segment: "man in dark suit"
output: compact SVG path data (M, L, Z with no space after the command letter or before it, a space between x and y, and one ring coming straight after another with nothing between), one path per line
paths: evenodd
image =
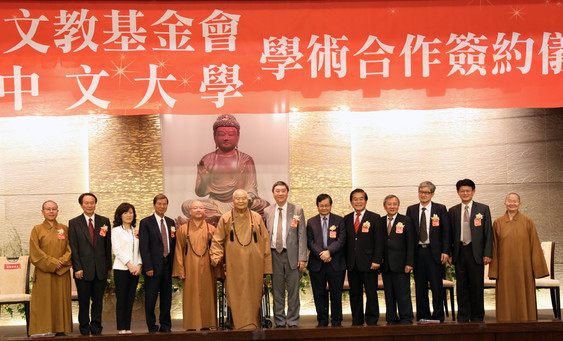
M79 327L81 335L100 335L103 328L101 322L102 318L103 298L107 277L112 268L111 239L111 231L109 219L94 213L97 202L96 196L91 193L80 194L78 201L84 213L69 221L69 241L72 253L73 270L77 289L79 306ZM90 300L92 304L90 316Z
M149 332L171 332L171 318L170 314L172 294L172 284L171 280L175 246L175 228L174 221L170 218L165 216L168 204L168 198L162 194L158 194L153 200L153 204L155 213L141 220L139 230L139 247L143 264L143 272L145 276L145 311L147 327ZM159 318L160 328L156 324L156 319L154 311L159 291L160 293L160 311Z
M318 327L328 326L328 304L330 291L331 315L331 326L341 326L342 318L342 291L346 268L344 249L346 239L346 235L342 217L331 213L332 199L328 194L321 194L317 197L316 202L319 214L307 221L307 244L310 251L308 266L317 314ZM327 282L330 287L327 291Z
M475 193L475 183L469 179L463 179L456 183L457 191L462 203L449 208L449 213L452 230L452 255L449 260L455 265L456 279L456 287L458 302L458 322L479 321L484 321L484 266L490 263L492 256L492 246L493 242L490 210L488 206L472 200Z
M450 223L448 214L445 206L431 201L436 189L435 185L429 181L423 181L418 188L418 196L421 203L412 205L407 208L406 215L410 217L416 234L416 241L414 271L416 300L417 320L431 320L444 321L443 295L443 276L444 266L450 254ZM428 293L429 286L432 293L433 313L430 312Z
M387 195L384 200L384 208L388 215L381 217L381 226L386 226L387 235L384 252L382 272L386 305L386 318L387 324L412 324L413 318L413 314L410 287L410 273L413 268L414 260L415 234L411 220L408 216L398 214L400 203L399 198L394 195Z
M350 195L350 201L354 211L344 217L347 238L346 257L347 261L348 277L350 288L350 300L352 316L352 325L363 325L365 321L369 325L376 325L379 318L379 309L377 292L378 278L378 270L382 262L385 238L384 231L380 226L380 216L373 212L366 210L368 197L365 191L359 188L352 191ZM364 288L367 298L365 314L363 308L363 296Z
M273 185L272 190L276 205L271 205L264 210L264 221L270 236L273 272L272 277L273 301L274 318L276 327L298 327L300 316L299 285L301 273L306 266L307 254L307 237L305 217L302 208L287 201L289 190L288 185L282 181L278 181ZM287 289L287 316L285 310L285 295Z

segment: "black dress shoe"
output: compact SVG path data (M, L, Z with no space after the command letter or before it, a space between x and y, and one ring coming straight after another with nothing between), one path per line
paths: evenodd
M298 326L296 325L288 325L289 328L298 328Z
M55 333L55 336L65 336L67 335L63 332L59 332Z
M284 328L287 326L283 325L276 325L276 328Z

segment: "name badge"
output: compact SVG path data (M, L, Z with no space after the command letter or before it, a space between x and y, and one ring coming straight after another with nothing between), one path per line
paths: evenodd
M474 226L480 226L482 225L481 220L482 219L475 219L474 222Z
M362 233L368 233L369 231L369 227L365 226L362 226Z
M403 234L403 227L396 227L396 234Z
M19 263L15 263L17 264L4 264L4 269L7 270L12 270L21 269L21 264Z
M337 237L337 235L336 231L329 231L329 238L332 238L333 239Z
M438 227L439 225L439 221L437 220L432 220L432 226L434 227Z

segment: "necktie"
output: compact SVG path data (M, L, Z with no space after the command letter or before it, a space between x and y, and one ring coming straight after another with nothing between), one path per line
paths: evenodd
M328 231L327 217L323 217L322 231L323 233L323 248L326 249L327 249Z
M469 208L467 204L465 207L463 219L463 227L462 242L466 245L470 243L472 239L471 238L471 234L469 220Z
M388 235L390 235L392 228L392 221L393 221L392 217L388 217L388 221L387 230Z
M360 220L359 220L361 213L357 213L357 214L354 224L355 232L357 235L358 231L360 224Z
M282 218L283 210L281 207L277 209L279 210L277 227L276 236L276 251L280 254L283 250L283 233Z
M425 213L426 209L427 208L423 207L422 210L419 229L419 238L421 243L425 243L428 237L427 230L427 222Z
M169 252L168 247L167 232L166 227L164 224L164 219L161 218L160 225L160 229L163 245L163 256L166 257L168 256Z
M89 218L89 223L88 225L89 231L91 238L93 247L95 246L94 237L94 229L92 221L92 218Z

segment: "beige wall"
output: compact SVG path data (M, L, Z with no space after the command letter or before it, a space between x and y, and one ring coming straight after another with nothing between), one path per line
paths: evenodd
M304 207L307 218L317 214L315 206L316 195L325 192L332 195L335 202L333 209L338 215L352 211L348 199L350 191L359 186L369 194L368 209L383 214L382 200L388 194L396 194L401 200L401 214L409 204L417 203L417 185L424 180L431 180L437 187L434 200L450 207L460 202L454 186L457 180L468 177L477 183L475 200L490 205L493 219L504 214L504 197L509 192L515 191L521 194L523 204L522 211L532 217L536 224L542 241L552 240L556 242L556 263L563 263L563 233L560 224L563 219L563 211L558 208L563 199L563 109L512 109L496 110L450 109L431 111L395 111L364 113L291 113L290 118L290 175L292 191L292 201Z
M112 222L115 209L120 202L128 201L136 205L138 218L152 213L152 197L162 191L162 171L160 145L160 124L158 115L126 116L87 115L70 117L26 117L0 118L0 254L17 256L20 244L26 254L29 248L29 236L33 226L42 222L41 205L47 199L56 201L59 206L59 222L67 224L68 220L83 212L76 200L81 193L90 191L96 194L99 201L97 213L107 216Z
M382 198L392 192L401 198L403 213L407 205L417 202L416 188L419 182L430 179L438 188L434 199L449 207L459 202L455 189L455 181L467 177L477 182L476 200L490 205L494 218L504 213L503 201L506 192L515 191L521 193L523 204L522 211L532 217L537 225L541 240L556 241L556 263L563 263L563 233L559 225L563 218L563 212L558 207L563 198L563 109L531 109L481 110L452 109L435 111L404 111L361 113L332 112L292 113L289 119L291 200L305 208L307 218L316 215L315 198L321 191L333 195L335 213L344 214L351 210L348 199L349 192L356 187L363 187L369 194L368 209L382 213ZM21 117L0 119L0 245L2 253L8 254L16 243L14 231L18 231L24 250L28 250L28 239L32 226L42 221L39 205L48 198L57 201L60 207L59 220L64 223L81 212L76 199L80 193L91 189L100 199L98 212L111 218L116 206L124 200L136 204L138 216L142 217L152 211L152 197L162 190L162 169L160 143L160 123L157 115L137 116L97 116L67 117Z

